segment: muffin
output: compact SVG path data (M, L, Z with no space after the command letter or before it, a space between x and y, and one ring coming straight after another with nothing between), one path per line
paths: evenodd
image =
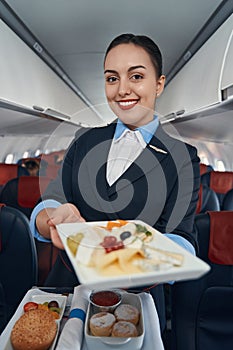
M16 322L12 330L10 338L14 350L47 350L51 345L56 335L57 329L57 325L53 316L52 313L47 310L40 309L36 309L27 312L20 317Z
M110 336L112 331L112 328L114 324L116 321L115 317L113 314L106 312L101 312L94 314L90 319L89 324L92 335L97 336Z
M139 312L137 308L136 307L129 304L121 304L115 309L114 314L116 318L117 321L125 321L133 323L135 325L137 325L139 320Z
M138 336L138 332L135 325L133 323L125 321L119 321L114 324L112 330L112 336L115 337L134 337Z

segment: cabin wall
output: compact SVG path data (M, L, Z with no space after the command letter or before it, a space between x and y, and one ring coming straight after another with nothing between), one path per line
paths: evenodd
M89 120L79 120L86 117L80 112L87 109L87 105L68 86L64 81L59 78L57 74L37 55L0 19L0 74L2 83L0 85L0 98L9 102L32 109L36 106L43 110L50 110L55 111L75 119L75 122L83 122L91 125L100 123L101 119L96 113L89 109L87 119Z

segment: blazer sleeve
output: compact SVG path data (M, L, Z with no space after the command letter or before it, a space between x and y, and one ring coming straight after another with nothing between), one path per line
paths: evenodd
M173 233L181 236L188 240L197 250L198 248L194 226L194 221L200 184L200 165L199 167L200 160L197 155L197 151L195 147L186 144L189 155L182 165L178 170L177 174L172 176L176 176L176 180L172 188L168 194L164 209L160 217L155 226L155 228L164 233ZM179 215L183 212L184 212L180 218ZM178 194L182 193L182 195Z

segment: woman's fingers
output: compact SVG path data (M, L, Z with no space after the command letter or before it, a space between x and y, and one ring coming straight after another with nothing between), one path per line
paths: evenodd
M47 222L49 226L53 226L57 225L61 223L70 222L85 222L85 220L81 215L79 211L73 204L68 203L63 205L62 205L55 209L50 217Z
M50 229L51 239L53 243L56 247L60 249L64 249L63 243L62 242L59 236L55 227L53 226L51 226Z

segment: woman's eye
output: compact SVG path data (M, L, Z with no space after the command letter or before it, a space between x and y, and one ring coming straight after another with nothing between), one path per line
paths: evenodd
M106 82L111 83L113 83L117 81L117 77L113 76L108 77L106 78Z
M143 78L142 75L138 74L133 74L135 75L132 75L131 79L135 80L139 80Z

